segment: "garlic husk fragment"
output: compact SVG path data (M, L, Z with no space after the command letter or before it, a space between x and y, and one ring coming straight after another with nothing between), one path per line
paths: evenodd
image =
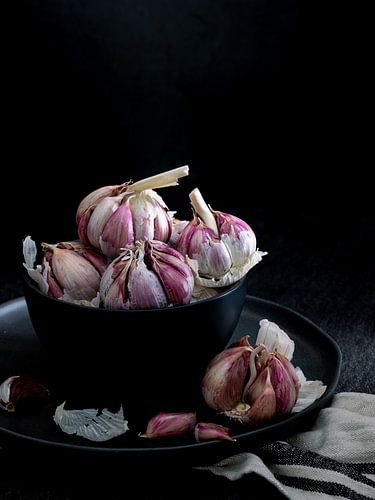
M13 412L21 410L27 410L47 401L50 395L49 390L42 384L30 377L22 376L11 376L0 385L0 408L9 412Z
M209 288L212 287L220 288L232 285L243 278L255 265L262 261L263 257L269 253L257 250L251 255L249 260L247 264L241 267L231 267L227 273L223 277L219 278L206 278L199 275L195 280L198 285ZM186 260L191 267L195 267L199 266L198 262L188 257L187 256Z
M209 287L219 287L228 286L238 281L247 274L250 269L260 262L266 253L258 251L256 247L256 238L254 232L247 223L235 216L218 211L214 211L207 205L198 189L194 189L190 194L190 198L194 211L193 218L183 230L176 244L178 250L189 259L188 262L193 264L198 270L196 281L199 285Z
M49 287L48 294L55 298L63 298L66 293L70 300L85 301L89 302L96 297L99 290L101 275L106 267L106 258L94 250L86 247L78 242L63 242L53 245L42 242L42 249L45 254L42 268L48 264L49 268L47 274L47 279Z
M129 428L128 423L124 416L122 405L118 412L114 413L106 409L101 410L97 409L67 410L65 408L66 401L57 407L53 418L55 422L60 428L64 432L68 434L83 437L92 441L101 442L107 441L113 438L121 435L127 432Z
M41 292L47 294L49 289L48 279L47 278L49 270L49 265L50 264L46 263L43 270L41 265L35 267L35 263L37 255L37 250L35 242L30 238L32 237L28 235L23 241L23 252L24 260L23 265L27 272L29 276L38 286Z
M325 392L328 387L322 383L324 382L318 380L310 381L307 380L301 368L297 367L296 372L300 386L298 397L295 405L292 410L292 413L298 413L300 412L309 406L316 400L320 398Z
M224 411L232 409L241 402L244 384L248 373L251 348L243 346L226 349L213 358L208 367L202 382L202 394L205 401L210 408L219 411Z
M173 437L183 435L193 430L196 423L196 413L185 413L181 412L177 413L163 413L163 412L156 415L149 420L145 433L140 435L140 437L147 438L156 438Z
M112 309L139 309L162 308L172 305L180 305L189 303L191 299L194 283L192 272L190 268L185 262L181 254L164 243L159 241L137 242L136 251L126 250L116 259L111 263L101 279L100 294L105 308Z
M232 438L229 434L229 428L223 426L215 423L209 423L201 422L196 424L194 431L195 438L197 442L219 439L219 440L236 441L236 440Z
M266 319L262 319L259 324L260 324L260 328L256 340L256 344L261 344L271 351L276 351L286 357L289 361L292 359L295 347L294 341L276 324Z
M188 175L188 165L144 179L135 183L130 182L116 186L110 186L102 188L86 196L79 206L77 212L77 224L80 240L84 243L89 243L111 258L117 257L123 248L129 248L135 250L135 241L153 240L168 241L172 231L172 222L166 206L163 200L153 189L171 186L178 184L178 178Z

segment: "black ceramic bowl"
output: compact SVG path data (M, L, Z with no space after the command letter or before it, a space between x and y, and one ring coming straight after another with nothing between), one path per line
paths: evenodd
M199 395L200 381L211 358L226 346L239 320L246 294L247 282L244 278L215 297L190 304L162 309L113 311L77 305L45 296L27 276L25 282L25 296L32 324L49 359L56 376L71 396L76 388L79 397L83 393L91 396L120 394L127 399L134 399L134 403L162 409L187 409L194 406Z

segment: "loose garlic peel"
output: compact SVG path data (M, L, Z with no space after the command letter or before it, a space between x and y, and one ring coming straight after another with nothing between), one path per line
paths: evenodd
M198 262L194 259L190 259L187 255L186 260L189 265L192 269L195 277L195 284L204 287L215 287L219 288L229 286L235 283L241 279L256 265L261 262L263 257L269 253L257 250L251 254L248 262L244 266L238 267L233 267L222 277L218 279L212 278L206 278L199 275L198 268Z
M127 420L125 420L122 405L117 413L113 413L106 409L101 410L97 409L69 410L65 410L66 401L56 408L54 419L55 423L59 426L62 431L68 434L83 437L92 441L103 442L123 434L127 432L129 428Z

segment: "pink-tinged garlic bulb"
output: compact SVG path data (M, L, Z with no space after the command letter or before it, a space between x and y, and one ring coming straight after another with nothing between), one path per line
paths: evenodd
M172 305L189 304L194 286L194 281L191 269L185 262L181 254L164 243L159 241L146 241L144 242L137 242L135 251L127 249L109 265L101 280L100 293L105 309L139 309L162 308Z
M255 234L248 224L242 220L232 215L210 209L197 188L190 195L191 202L194 210L193 218L183 230L175 246L182 254L187 256L192 267L197 273L197 281L200 285L217 287L230 285L240 279L256 264L260 261L265 253L257 251Z
M48 295L57 298L64 298L65 294L70 300L85 301L92 301L98 294L101 278L107 266L107 258L92 248L86 246L79 242L74 241L55 244L42 243L42 249L44 253L43 263L41 269L42 274L45 274L48 285Z
M269 350L263 345L251 346L246 335L217 355L211 362L208 367L202 383L202 394L208 406L244 424L260 424L276 417L290 413L297 400L300 384L295 368L287 358L278 352Z
M84 198L78 208L76 218L79 237L84 244L89 244L100 250L106 255L112 258L118 256L122 248L128 248L135 249L135 241L158 240L165 242L169 240L172 230L172 222L166 206L163 200L153 189L177 185L179 178L188 175L188 167L184 166L134 183L129 182L118 186L109 186L98 189Z

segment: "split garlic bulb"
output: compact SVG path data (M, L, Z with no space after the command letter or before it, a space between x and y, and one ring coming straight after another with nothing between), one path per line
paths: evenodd
M84 244L89 244L100 250L106 255L112 258L118 256L122 248L128 248L135 249L135 241L157 240L165 242L169 240L172 230L172 222L166 206L163 200L153 189L177 185L179 178L188 175L188 167L184 166L134 183L127 183L116 186L103 187L91 193L83 199L78 208L76 218L79 237Z
M181 254L164 243L159 241L147 241L143 242L137 242L135 251L127 249L109 265L101 280L100 293L105 309L139 309L162 308L172 305L188 304L192 296L194 281L191 269L185 262Z

